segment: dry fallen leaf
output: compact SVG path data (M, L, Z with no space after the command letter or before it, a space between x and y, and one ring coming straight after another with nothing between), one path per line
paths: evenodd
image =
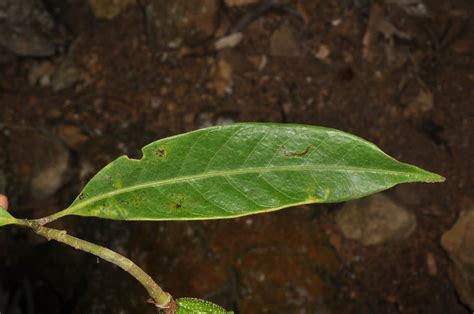
M229 35L219 38L214 44L217 51L218 50L226 48L232 48L236 46L241 42L243 38L243 34L239 32L235 33L233 33Z
M77 150L78 150L81 144L85 142L89 139L89 137L82 133L81 129L76 126L70 125L60 125L57 130L58 134L58 136L66 145L72 149Z
M217 95L222 97L232 92L232 68L230 64L226 61L222 59L219 59L216 64L212 67L211 72L212 81L211 86L215 91Z
M434 107L434 98L433 94L430 90L426 89L421 89L415 99L408 104L404 111L404 117L416 116L422 113L426 112L430 110Z

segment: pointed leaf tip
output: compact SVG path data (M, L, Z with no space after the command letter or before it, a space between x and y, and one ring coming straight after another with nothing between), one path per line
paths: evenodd
M435 183L445 182L446 178L440 175L433 172L431 172L415 166L410 166L412 167L416 170L416 174L414 182Z
M446 181L446 178L442 176L435 173L432 173L430 172L431 177L425 182L430 183L441 183Z

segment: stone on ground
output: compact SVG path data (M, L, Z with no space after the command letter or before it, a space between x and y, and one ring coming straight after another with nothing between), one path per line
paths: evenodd
M450 230L443 234L441 241L441 245L447 252L451 260L449 272L458 294L462 302L474 312L474 209L472 209L461 213L457 221Z
M380 244L404 239L411 235L416 227L416 218L414 214L394 202L382 194L378 194L362 199L346 203L336 215L336 222L338 227L346 238L358 241L366 246Z

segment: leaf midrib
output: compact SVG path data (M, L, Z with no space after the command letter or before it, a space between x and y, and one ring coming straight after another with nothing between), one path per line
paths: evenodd
M113 196L137 190L166 185L206 179L214 177L222 177L232 175L260 173L295 171L312 171L323 172L327 171L338 172L348 172L359 173L364 172L391 175L404 175L409 176L414 174L409 172L388 170L372 168L329 166L331 165L299 165L297 166L288 166L254 167L249 168L214 171L192 175L171 178L159 181L155 181L144 183L122 188L99 195L88 199L76 205L71 206L64 211L70 214L74 214L74 212L88 205Z

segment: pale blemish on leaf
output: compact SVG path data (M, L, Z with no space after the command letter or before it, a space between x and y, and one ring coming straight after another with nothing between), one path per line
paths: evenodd
M324 201L325 200L314 196L310 196L306 199L306 203L320 203Z
M315 190L315 195L313 196L309 196L311 197L307 199L309 200L312 198L316 200L315 202L319 203L324 202L329 199L330 193L331 195L331 190L328 188L324 188L320 186L318 186Z
M114 179L113 186L115 189L119 189L123 187L123 181L119 179L116 179L115 181Z
M105 207L104 205L100 205L98 206L94 206L94 207L90 209L93 214L100 217L101 216L105 215Z

